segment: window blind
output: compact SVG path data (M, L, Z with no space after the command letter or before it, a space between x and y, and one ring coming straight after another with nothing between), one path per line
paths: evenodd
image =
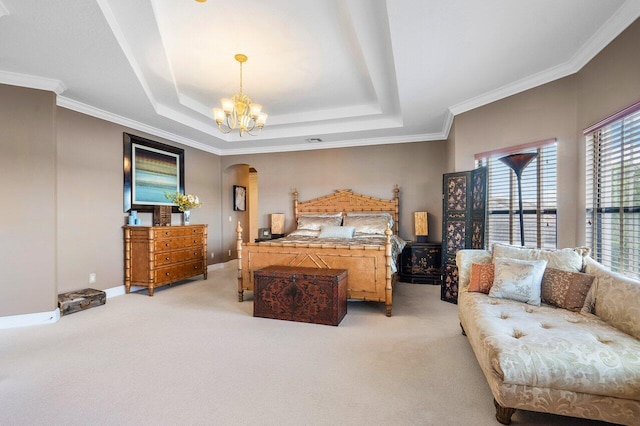
M520 245L519 205L517 179L513 171L498 159L514 152L537 152L537 156L522 172L521 182L522 188L525 246L541 248L557 248L557 144L555 140L542 141L505 150L485 153L476 155L476 165L488 167L487 190L487 224L485 232L485 238L489 245L496 243Z
M619 113L607 120L600 126L593 126L585 131L586 141L586 203L587 207L586 240L592 251L591 256L599 262L617 272L640 279L640 103L626 109L624 114Z

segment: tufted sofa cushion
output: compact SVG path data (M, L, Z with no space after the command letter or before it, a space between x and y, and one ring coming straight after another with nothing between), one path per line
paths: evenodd
M493 299L482 293L463 292L459 294L458 305L460 318L468 336L476 342L473 346L474 350L485 371L490 371L506 384L521 385L578 392L636 400L640 400L640 341L612 327L599 318L548 306L532 306L511 300Z

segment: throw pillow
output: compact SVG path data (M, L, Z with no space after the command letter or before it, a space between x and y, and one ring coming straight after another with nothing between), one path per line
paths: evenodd
M509 299L527 303L532 305L539 306L541 302L541 283L543 274L547 264L547 260L537 260L531 261L514 259L496 258L494 261L494 281L489 293L490 297Z
M577 272L570 272L548 267L545 271L542 279L541 292L541 298L542 302L546 303L572 311L580 311L584 305L585 299L596 276Z
M322 225L320 233L317 238L346 238L348 239L353 237L355 229L354 227L344 226L334 226Z
M588 247L567 248L554 250L548 249L535 249L496 243L492 245L493 258L504 258L526 260L547 260L549 267L563 270L579 272L583 271L584 262L584 258L590 251Z
M494 279L494 264L479 264L473 263L471 266L471 273L468 291L471 292L479 292L488 294L492 286Z

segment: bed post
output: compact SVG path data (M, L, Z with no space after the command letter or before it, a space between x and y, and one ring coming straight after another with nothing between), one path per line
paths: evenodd
M298 219L298 195L297 188L294 188L293 192L294 210L294 218L295 224L294 222L295 227L297 227Z
M385 247L385 260L386 258L385 266L386 270L385 281L385 298L386 316L391 318L392 312L392 274L391 270L392 260L392 251L391 238L392 232L389 225L385 231L386 238Z
M236 228L237 236L236 246L237 250L237 266L238 272L237 270L238 292L238 301L241 302L243 301L243 290L242 267L242 228L239 220Z
M395 214L395 222L394 226L395 230L395 235L399 235L399 192L400 192L398 184L395 184L393 191L394 192Z

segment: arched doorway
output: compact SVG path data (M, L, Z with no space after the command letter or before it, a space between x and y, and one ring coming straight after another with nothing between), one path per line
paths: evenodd
M224 170L222 182L222 220L223 218L222 235L223 259L225 262L237 258L236 242L237 238L236 228L239 222L243 230L242 236L243 242L254 241L258 236L258 173L256 169L247 164L235 164L228 167ZM239 186L245 188L245 211L238 210L234 203L234 186Z

